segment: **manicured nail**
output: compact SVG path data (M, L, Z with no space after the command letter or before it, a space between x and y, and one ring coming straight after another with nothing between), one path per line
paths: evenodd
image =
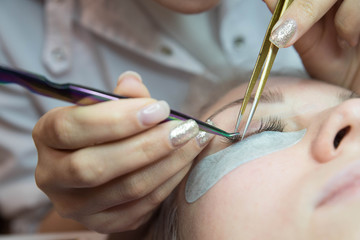
M151 125L156 124L164 120L169 116L170 112L170 108L167 102L163 101L159 101L145 107L138 112L138 118L140 122L144 125Z
M215 136L211 134L204 131L200 131L196 137L197 144L202 148L203 147ZM212 121L208 119L206 122L207 123L211 125L214 125Z
M182 123L178 126L171 130L170 134L170 138L171 144L175 147L181 146L196 136L199 132L199 128L197 124L194 120L190 119Z
M119 76L117 83L117 85L121 84L119 83L126 80L127 82L127 80L136 81L142 83L142 79L140 75L137 73L133 71L127 71L123 73Z
M294 19L289 19L279 25L277 28L276 24L272 33L271 32L270 41L279 48L282 48L286 46L295 34L297 29L297 25Z

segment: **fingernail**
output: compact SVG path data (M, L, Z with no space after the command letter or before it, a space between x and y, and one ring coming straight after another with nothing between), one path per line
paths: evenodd
M290 19L282 23L277 27L277 25L275 25L273 32L272 32L270 37L270 41L279 48L282 48L286 46L295 34L297 29L297 25L295 21L296 20Z
M196 137L196 139L198 146L202 148L203 147L215 136L211 134L204 131L200 131ZM211 125L214 125L212 121L208 119L206 122L207 123Z
M184 144L196 136L199 132L199 128L197 124L194 120L190 119L182 123L178 126L171 130L170 135L170 140L173 147L177 147L182 145Z
M129 80L132 81L136 81L142 83L142 79L140 75L137 73L133 71L127 71L123 73L119 76L117 83L118 86L120 83L121 82Z
M170 112L170 108L167 102L163 101L159 101L145 107L138 112L138 118L140 122L144 125L153 125L158 123L164 120L169 116Z

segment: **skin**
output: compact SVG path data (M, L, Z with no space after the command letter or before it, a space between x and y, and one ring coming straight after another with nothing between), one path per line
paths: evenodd
M353 99L340 102L335 96L344 89L318 82L306 80L272 79L269 82L269 89L276 88L285 91L285 104L259 106L258 117L268 115L269 111L281 115L285 120L287 124L286 132L306 128L307 132L303 139L297 144L291 147L259 158L237 168L222 179L202 197L193 204L188 204L184 199L184 187L186 180L182 182L178 194L180 235L185 239L311 239L359 239L360 233L358 225L360 210L360 199L359 194L355 194L359 188L351 189L353 194L341 195L321 203L319 202L326 186L332 178L359 160L359 153L360 129L359 125L360 115L360 99ZM227 94L210 109L209 113L243 95L244 86L240 86ZM223 127L234 126L234 112L238 112L238 107L233 107L221 113L215 120ZM216 137L199 156L197 162L205 156L224 148L230 144ZM336 149L333 145L333 141L337 133L346 126L351 127ZM356 172L360 172L359 164ZM233 121L227 121L230 117Z
M38 186L49 196L57 212L50 213L42 225L41 231L49 231L48 226L52 226L55 221L61 226L73 224L66 219L72 219L82 224L85 228L105 233L116 232L122 232L137 229L148 221L161 202L165 199L184 177L190 168L192 161L204 146L199 146L194 138L180 146L175 147L170 144L168 133L181 122L171 121L157 126L163 119L159 118L151 124L143 124L140 120L138 112L157 100L150 98L147 88L143 85L139 75L129 72L121 75L114 93L135 98L127 101L111 101L84 107L77 106L57 108L45 114L39 121L33 131L33 137L39 156L35 176ZM123 239L135 239L131 236Z
M301 0L294 0L293 2L276 24L274 28L289 19L295 20L297 25L297 29L294 35L285 47L294 46L299 54L307 71L313 79L318 79L351 89L359 90L360 82L360 71L358 71L360 64L358 60L360 55L360 47L359 43L360 29L357 27L360 23L360 5L357 0L338 1L334 0L321 0L317 1ZM174 11L188 14L202 12L214 7L221 1L218 0L200 0L196 1L188 0L184 1L170 0L153 0L156 2ZM272 12L277 2L276 0L263 0Z
M359 44L359 37L360 31L357 27L360 22L360 17L358 14L360 6L356 0L343 1L331 0L320 0L316 1L300 0L295 0L279 20L279 24L287 19L294 19L298 25L298 29L296 34L287 46L291 46L293 44L312 28L319 28L319 25L326 24L328 28L332 25L338 36L341 45L346 44L353 47ZM277 1L273 0L265 0L265 2L271 10L275 9ZM333 21L328 21L324 19L320 20L324 16L333 18Z
M210 9L220 2L220 0L196 0L198 1L190 0L185 0L181 1L173 0L153 0L156 2L171 10L187 14L190 14L202 12Z
M101 232L122 232L136 229L148 221L159 205L177 185L186 174L193 160L202 149L192 141L179 148L173 148L166 141L175 123L169 123L158 125L164 118L145 126L137 120L137 112L154 102L139 76L121 76L114 93L140 99L99 104L84 108L72 107L54 109L42 117L34 129L33 136L39 155L36 177L37 184L51 199L57 211L49 215L50 219L56 219L60 225L64 218L70 218L93 230ZM315 17L305 22L299 22L299 32L290 45L297 41L296 47L308 72L314 77L357 91L360 79L359 72L359 48L354 42L345 47L337 42L337 36L333 23L331 19L335 12L317 5L311 5ZM153 0L174 11L185 13L196 13L208 10L220 2L219 0L187 0L183 1L173 0ZM353 16L345 20L343 26L353 26L346 23L358 25L358 18L356 0L343 1L339 10L341 16ZM128 157L118 152L121 147L131 147L134 152L143 152L145 157L130 161ZM285 16L292 18L306 14L299 4L299 11L293 6ZM164 143L161 154L149 146L160 142ZM326 24L314 24L325 12L329 17L324 20ZM343 31L357 37L356 27ZM124 129L131 130L122 135L115 130ZM111 159L110 165L103 165L104 161L98 159ZM271 10L275 1L267 0L267 3ZM334 0L323 0L322 3L334 3ZM121 116L113 113L127 113ZM156 175L155 181L142 181L149 179L153 180ZM116 199L113 192L117 192ZM133 184L141 182L146 184ZM301 38L306 33L307 37ZM109 152L110 142L112 146Z
M294 0L290 6L279 20L274 29L282 23L289 19L295 20L297 27L296 31L294 35L285 47L294 46L299 54L306 69L313 79L318 79L351 89L359 90L360 77L359 68L360 45L359 44L360 30L358 26L360 23L360 3L356 0L339 1L333 0L320 0L316 1L302 0ZM272 12L277 2L276 0L263 0Z

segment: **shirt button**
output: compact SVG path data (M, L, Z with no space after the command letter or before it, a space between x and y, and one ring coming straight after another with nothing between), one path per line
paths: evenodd
M244 46L245 42L245 38L241 36L236 36L233 40L233 46L236 48L242 48L240 47Z
M163 55L170 56L174 53L173 52L171 48L165 45L163 45L162 47L161 45L160 51Z
M58 62L61 62L66 60L67 59L67 55L64 49L65 48L59 47L54 48L51 52L51 55L54 60Z

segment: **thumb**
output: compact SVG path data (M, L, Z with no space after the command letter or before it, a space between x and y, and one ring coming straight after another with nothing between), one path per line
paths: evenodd
M294 0L293 2L278 21L275 25L272 32L270 37L270 41L278 47L283 48L291 46L309 30L319 19L323 17L336 2L336 0L319 0L315 1L311 0ZM272 9L274 8L274 1L267 0L266 2L269 8Z
M114 93L120 95L128 97L134 97L140 98L138 97L146 98L150 97L150 94L146 86L143 84L141 76L137 73L132 71L127 71L120 75L118 79L117 85L114 91Z
M263 0L271 12L273 13L275 9L277 2L277 0Z

